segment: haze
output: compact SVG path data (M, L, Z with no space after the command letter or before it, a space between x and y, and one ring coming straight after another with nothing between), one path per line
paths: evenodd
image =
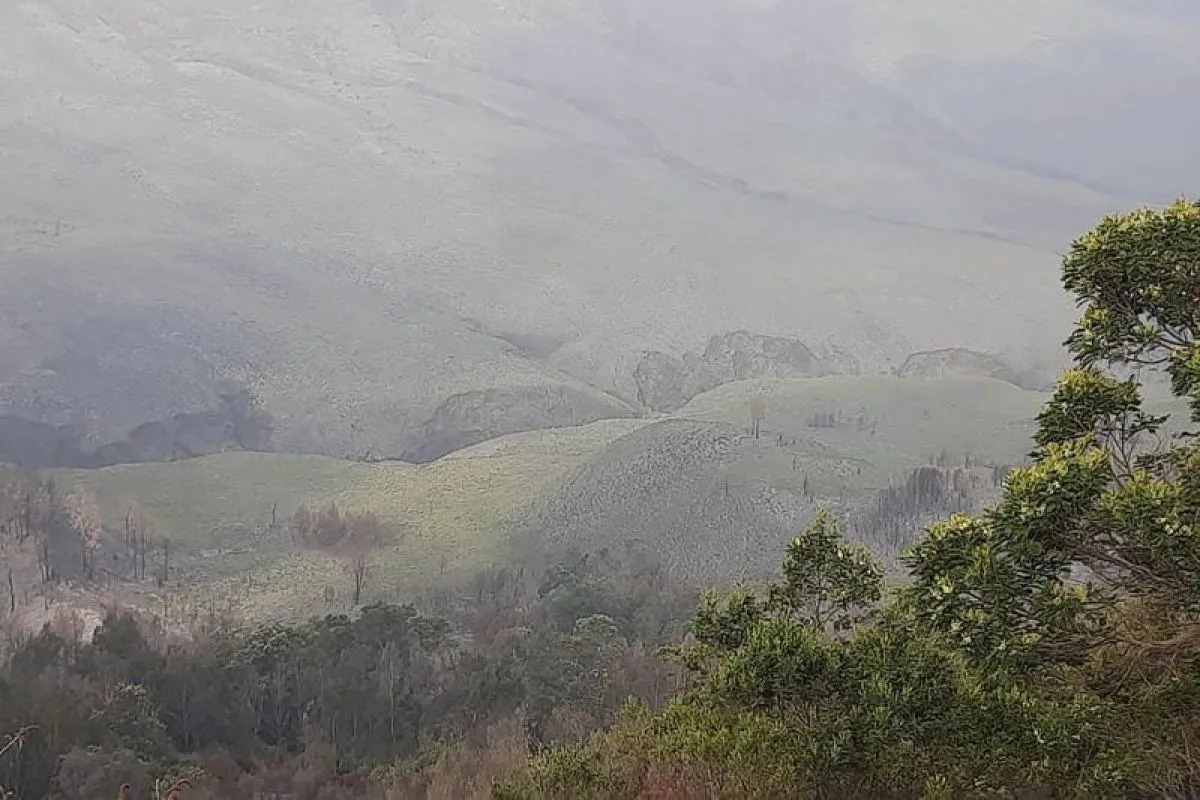
M769 351L799 343L822 361L816 373L895 371L912 352L961 347L1001 356L1013 371L1053 376L1072 310L1057 286L1057 253L1102 213L1171 198L1200 179L1193 143L1200 110L1183 100L1200 79L1199 14L1190 2L1013 1L966 11L951 0L816 2L462 0L43 1L6 3L0 17L0 458L54 467L172 458L231 447L426 460L495 435L676 407L688 399L685 357L700 358L711 338L746 331L749 343L721 342L775 375ZM253 429L238 405L254 406L265 425Z
M381 800L606 798L1200 798L1200 199L1200 0L0 0L0 800Z

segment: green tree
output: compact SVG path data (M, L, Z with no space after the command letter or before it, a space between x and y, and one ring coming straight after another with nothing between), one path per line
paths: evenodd
M1138 378L1148 370L1165 370L1175 397L1200 421L1200 204L1182 200L1167 208L1109 217L1074 243L1063 262L1063 281L1083 310L1067 343L1075 361L1038 417L1031 465L1006 476L1001 501L978 516L960 515L934 525L906 557L911 579L879 613L868 613L879 596L878 574L863 553L847 548L826 515L787 548L782 580L763 595L745 590L706 596L695 619L695 645L681 652L700 678L695 688L658 715L634 712L618 727L571 755L551 754L535 764L530 794L581 788L594 796L636 796L651 790L655 775L699 764L718 797L1196 797L1200 791L1200 668L1200 445L1193 430L1171 438L1162 434L1168 417L1147 411Z
M1190 399L1193 421L1200 422L1200 348L1196 337L1200 324L1200 201L1182 199L1162 210L1142 209L1126 214L1107 217L1073 244L1063 263L1063 284L1083 309L1080 322L1068 341L1069 349L1082 366L1106 365L1166 368L1176 395Z
M795 618L820 630L848 630L874 608L882 596L882 569L867 548L846 543L839 523L825 510L820 510L816 519L802 534L787 544L783 565L783 582L771 587L770 602L772 606L792 614Z
M1161 211L1145 210L1108 218L1075 242L1063 263L1063 281L1083 310L1067 344L1078 365L1064 375L1038 418L1034 464L1009 476L1001 503L979 518L961 517L935 526L909 557L915 579L905 599L916 620L966 653L994 685L1007 681L1043 706L1067 707L1066 686L1077 704L1085 704L1112 724L1074 728L1097 755L1083 764L1107 775L1107 787L1134 793L1194 795L1200 788L1200 764L1192 757L1200 708L1200 491L1200 454L1192 431L1172 439L1161 434L1166 417L1147 412L1136 371L1165 369L1176 397L1191 405L1193 422L1200 421L1197 333L1200 329L1200 204L1182 200ZM1132 367L1136 374L1121 379L1112 371ZM1070 731L1069 714L1057 721Z
M821 510L812 524L788 543L785 553L782 581L769 583L761 593L741 588L726 593L712 591L705 593L691 627L697 646L678 652L687 664L698 671L709 656L724 654L745 645L754 628L770 620L779 620L820 631L847 631L871 612L882 597L882 568L866 548L845 542L840 524L825 510Z

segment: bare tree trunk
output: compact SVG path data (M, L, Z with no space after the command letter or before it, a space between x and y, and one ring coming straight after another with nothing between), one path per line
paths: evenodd
M162 544L163 561L162 562L162 570L160 584L164 586L167 584L169 577L169 541L164 537Z
M32 534L33 526L33 499L32 492L28 491L24 495L21 513L22 530L21 535L17 538L19 542L27 538Z
M133 556L133 566L134 576L136 579L136 551L133 547L132 522L132 507L127 509L124 524L124 542L126 553L126 558L129 558L132 553Z
M358 606L361 601L361 595L367 567L367 560L365 555L356 556L352 569L354 582L353 605Z
M50 582L53 576L53 572L50 560L51 559L48 541L43 537L41 542L38 545L38 559L42 581L46 583Z

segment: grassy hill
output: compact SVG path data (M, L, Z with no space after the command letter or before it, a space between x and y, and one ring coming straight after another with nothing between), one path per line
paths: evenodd
M922 380L866 376L860 377L735 382L701 395L673 416L626 435L577 470L556 490L540 500L517 528L558 542L592 547L635 539L647 543L679 576L705 583L751 578L776 569L781 546L824 505L847 515L870 507L880 492L901 483L913 468L934 462L963 465L969 456L975 464L1008 465L1020 463L1030 448L1031 422L1045 396L989 379ZM758 403L763 413L758 438L751 435L751 410Z
M856 524L869 518L882 494L902 487L914 467L944 463L953 474L971 458L969 502L974 505L991 497L991 467L1021 463L1030 448L1032 421L1045 396L990 379L860 377L739 381L700 395L678 412L652 419L603 421L581 426L514 434L466 448L430 464L364 463L319 456L232 452L179 462L54 472L61 484L95 491L108 527L118 534L131 503L141 507L159 535L171 540L176 602L224 602L255 617L345 608L349 579L337 557L297 546L286 527L294 508L335 502L345 510L373 510L391 533L374 557L366 598L404 599L423 589L457 584L480 568L514 558L513 546L571 545L591 549L637 539L650 546L679 577L704 584L750 579L777 568L780 547L824 505ZM133 588L141 603L161 603L163 591L148 585ZM1181 412L1180 403L1156 399L1150 405L1160 412ZM757 440L751 433L751 405L764 411ZM920 522L903 522L903 536L916 535ZM332 606L323 600L327 587L335 592ZM894 542L871 541L874 546L892 549Z
M740 382L721 387L698 397L678 413L693 419L748 425L751 401L756 398L763 404L762 438L772 439L780 435L805 441L807 447L863 463L885 477L944 452L956 459L971 454L1000 463L1019 463L1028 451L1033 419L1045 398L1041 393L1024 390L998 380L949 378L936 380L905 379L881 376L780 381ZM816 417L833 415L832 425Z
M969 452L981 463L1013 463L1028 449L1029 423L1042 397L994 380L932 380L862 377L739 382L702 394L678 414L651 420L615 420L568 428L511 435L468 448L427 465L350 462L327 457L233 452L180 462L56 472L62 483L95 491L110 528L118 528L131 503L141 506L159 534L171 539L176 578L186 597L222 597L252 615L291 613L320 607L327 586L335 590L335 607L343 607L348 579L336 557L298 547L287 532L286 520L297 506L335 502L347 510L374 510L394 534L375 556L367 597L403 598L422 588L455 583L482 566L512 558L509 536L531 537L542 546L571 544L591 548L640 538L684 578L706 582L728 581L777 567L779 546L823 504L847 513L870 506L880 491L903 480L908 471L942 455L955 463ZM758 440L750 436L748 408L757 397L766 409Z
M874 1L663 4L364 0L245 3L115 2L100 10L81 0L39 0L0 8L0 95L19 112L0 131L0 423L36 422L68 428L3 430L0 439L76 436L84 449L122 440L141 424L216 413L228 392L247 390L272 418L274 449L340 455L428 454L517 431L637 415L631 372L645 350L692 351L711 335L742 329L836 343L874 369L920 349L967 345L1023 359L1056 352L1070 313L1056 286L1055 251L1099 214L1143 196L1120 185L1106 189L997 156L960 124L968 115L952 90L962 74L1041 75L1046 54L1068 45L1094 55L1112 38L1173 54L1161 73L1186 79L1192 19L1074 0L1051 7L1031 2L966 16L935 0L897 7ZM221 421L182 438L231 444ZM1018 122L1024 103L995 90L997 111ZM1169 161L1171 148L1126 148Z
M310 608L321 599L326 585L344 589L346 580L335 557L297 547L287 531L289 517L299 505L319 507L331 502L346 510L376 512L390 536L374 559L378 582L373 581L369 591L385 595L399 590L410 591L456 580L508 555L498 528L571 467L587 459L624 431L618 426L600 423L562 431L536 432L490 443L429 465L351 462L330 457L232 452L168 464L125 465L93 470L61 470L54 473L64 485L95 492L108 527L117 532L130 506L140 507L158 535L171 541L176 577L189 597L225 597L254 614Z

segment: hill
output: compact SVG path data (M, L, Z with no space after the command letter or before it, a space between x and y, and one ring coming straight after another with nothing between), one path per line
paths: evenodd
M388 533L374 556L366 597L399 599L427 587L455 585L481 567L513 558L512 546L575 546L592 549L638 539L661 556L672 573L688 582L725 582L757 575L777 560L780 546L822 505L856 521L862 538L877 534L869 515L885 492L903 486L912 469L933 463L960 469L969 454L982 482L964 500L975 504L990 495L992 465L1017 463L1028 449L1028 426L1041 397L993 379L923 380L866 377L740 381L700 395L674 415L653 420L615 420L562 429L515 434L470 447L426 465L350 462L327 457L232 452L168 464L145 464L54 472L64 489L85 488L97 494L106 524L116 534L130 506L140 506L156 534L171 541L172 593L192 598L221 599L254 616L290 614L320 606L331 589L335 608L343 607L348 583L340 558L294 542L287 523L296 507L337 503L343 510L376 512ZM764 409L757 440L752 434L749 410L757 402ZM161 589L126 585L152 604ZM889 556L903 542L872 541ZM901 537L912 536L920 522L908 519Z
M0 102L10 110L0 135L0 459L72 466L197 455L228 447L426 460L499 434L641 414L634 372L648 350L678 358L726 332L744 330L849 352L870 372L897 365L911 351L967 346L1023 361L1055 358L1070 312L1055 283L1055 250L1102 211L1178 191L1182 172L1144 169L1150 159L1187 169L1187 144L1114 124L1119 105L1073 100L1080 64L1098 87L1114 74L1155 90L1137 95L1147 113L1187 115L1169 87L1191 84L1196 17L1164 6L1024 2L966 16L943 0L897 5L878 2L683 3L391 0L212 2L38 0L0 8ZM1019 161L1037 137L1009 135L1051 111L1071 124L1035 164ZM1115 45L1142 54L1133 73L1103 58ZM252 436L232 408L252 408Z
M875 507L881 494L904 484L911 470L931 464L964 470L972 485L964 488L963 503L978 504L995 492L992 469L1021 463L1029 449L1030 424L1045 396L992 379L917 380L867 376L847 378L793 379L736 382L700 395L674 416L628 433L572 473L556 490L539 501L516 529L558 543L592 548L636 539L650 547L677 576L700 585L760 577L776 567L781 546L811 519L820 506L856 520ZM890 559L905 541L870 541ZM919 532L919 512L900 535L908 541ZM863 524L862 537L874 537L873 524ZM758 435L752 434L754 417L759 418Z
M171 542L173 581L184 589L183 596L226 601L255 615L287 613L315 606L329 586L343 590L346 580L338 559L317 550L299 547L288 530L290 516L301 505L319 508L331 502L348 511L371 511L380 517L385 530L385 544L372 559L380 581L370 591L384 594L455 582L508 553L496 528L553 482L557 475L597 451L620 432L583 426L556 436L571 439L551 454L532 443L513 452L465 453L427 466L396 462L367 464L320 456L231 452L173 463L125 465L100 469L55 471L55 476L65 487L90 490L97 496L106 524L116 532L130 508L139 508L156 535Z

